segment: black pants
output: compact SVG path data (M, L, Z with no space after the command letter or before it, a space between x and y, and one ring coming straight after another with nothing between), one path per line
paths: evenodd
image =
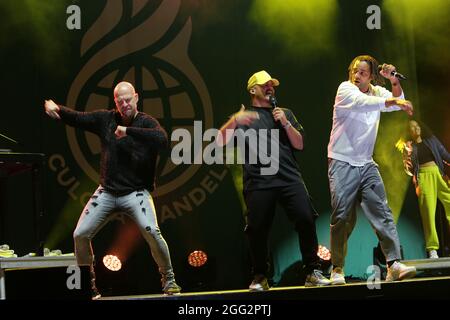
M278 202L282 206L291 221L295 224L295 228L298 234L300 249L302 255L305 272L310 273L312 270L320 267L320 261L317 255L318 245L315 223L316 213L310 201L308 193L304 184L300 183L293 185L267 189L248 191L244 193L247 209L248 210L246 232L249 243L253 269L252 271L254 275L267 273L268 237L275 213L276 205Z

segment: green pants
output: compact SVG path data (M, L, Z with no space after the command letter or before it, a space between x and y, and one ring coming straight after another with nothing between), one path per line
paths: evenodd
M443 179L437 166L424 167L419 169L418 178L419 184L418 197L420 212L422 220L426 246L426 250L435 250L439 249L439 242L436 230L435 219L436 207L438 198L442 203L446 213L447 220L450 222L450 189L444 179Z

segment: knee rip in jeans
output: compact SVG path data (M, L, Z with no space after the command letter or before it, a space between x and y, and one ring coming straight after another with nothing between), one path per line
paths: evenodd
M151 236L156 237L160 237L161 235L161 233L159 228L155 228L153 229L149 226L148 225L145 229L147 233L149 233Z
M89 209L87 207L84 211L85 214L87 215L91 213L91 212L95 211L95 209L98 205L98 203L94 202L92 202ZM92 210L94 211L90 211L91 210Z

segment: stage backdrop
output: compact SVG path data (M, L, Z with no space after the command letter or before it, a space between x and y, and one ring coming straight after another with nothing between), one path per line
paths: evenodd
M215 0L51 1L5 1L0 4L3 16L0 22L1 83L3 100L0 132L20 142L16 144L2 140L0 147L22 152L46 153L45 214L42 225L46 247L73 252L72 233L82 208L98 184L100 145L97 137L49 119L43 111L43 99L51 99L81 112L114 108L112 89L121 80L133 82L140 96L139 109L157 118L170 136L175 129L187 128L197 140L207 128L218 128L243 104L248 105L247 80L252 73L263 69L281 81L276 92L279 104L292 110L306 130L306 148L296 155L305 181L319 214L317 225L320 244L329 247L330 200L327 175L327 145L330 133L333 101L338 85L347 79L347 66L356 55L371 54L380 61L394 64L409 79L402 84L406 95L414 104L417 116L426 122L446 145L450 147L448 128L449 114L449 4L447 0L324 1ZM169 245L180 284L187 290L226 289L245 288L250 281L249 258L243 230L245 225L245 207L242 201L241 168L237 165L208 165L204 163L176 165L170 160L170 150L159 157L157 187L153 194L161 230ZM403 135L407 120L406 113L382 114L375 153L386 187L390 204L396 217L405 259L425 257L423 234L416 201L409 177L403 172L400 153L395 148L396 141ZM159 291L158 276L148 248L132 224L120 215L97 235L93 243L98 262L107 253L116 254L122 259L127 276L120 281L107 272L99 276L104 288L129 293ZM25 174L4 180L2 192L7 201L2 204L3 240L21 255L33 250L30 177ZM275 283L299 284L296 276L301 259L295 234L282 210L278 210L271 235L271 268ZM367 277L367 268L372 262L376 238L363 214L359 211L358 222L348 244L346 274L362 278ZM208 254L208 263L201 269L190 268L186 258L193 250L202 250Z

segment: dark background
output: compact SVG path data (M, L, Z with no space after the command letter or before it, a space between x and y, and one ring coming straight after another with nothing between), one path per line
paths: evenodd
M409 79L402 84L407 97L412 100L418 117L430 126L436 135L448 147L450 143L448 120L450 55L448 39L450 4L445 0L425 1L292 1L184 0L181 4L172 25L155 47L162 47L178 34L187 21L193 22L188 55L207 87L213 112L213 127L218 128L242 103L247 104L246 81L252 73L264 69L281 81L276 94L280 105L292 109L306 131L306 149L297 156L303 176L320 216L317 223L319 242L329 248L329 223L330 205L328 185L326 149L330 132L333 100L339 83L346 80L348 63L357 55L370 54L380 61L394 64ZM48 118L43 111L43 100L49 98L66 105L69 91L78 73L97 51L153 14L163 1L123 1L124 15L120 23L83 55L79 52L83 38L105 7L106 1L45 1L5 0L0 3L3 18L0 22L0 45L2 109L0 133L19 141L20 146L1 140L0 147L20 152L36 152L64 157L66 171L46 169L44 195L45 213L42 228L47 247L73 253L71 234L83 206L82 194L92 193L98 183L88 177L76 161L69 145L64 125ZM169 245L179 282L186 290L231 289L247 287L249 279L249 263L243 230L244 220L237 166L202 165L193 178L177 189L154 199L158 213L197 186L210 171L227 172L224 178L199 206L175 219L160 220L161 229ZM407 120L406 113L382 114L375 158L380 167L394 215L399 218L398 227L405 258L412 259L425 257L423 237L416 199L409 179L403 172L400 153L395 150L395 143L403 135ZM113 221L100 232L93 242L98 261L105 253L114 251L118 242L127 255L121 275L98 271L100 286L112 294L159 292L159 278L147 246L127 222ZM3 243L8 243L20 256L34 250L30 173L2 180ZM275 220L271 237L273 278L275 282L288 277L300 259L293 229L280 210ZM372 264L372 249L378 241L362 214L349 243L346 274L364 277L368 265ZM209 258L206 268L194 270L186 263L188 254L197 249L205 250ZM68 30L66 8L73 3L81 8L81 30ZM374 4L381 8L381 30L369 30L366 25L368 6ZM119 69L142 64L142 55L132 54L115 63ZM125 16L139 3L144 9L131 20ZM79 181L75 199L68 192L74 181ZM162 119L162 123L170 135L171 119ZM85 96L90 95L88 83L83 90ZM69 106L83 111L84 105ZM146 66L152 66L153 59L148 59ZM112 108L111 103L97 108ZM107 94L112 98L112 86Z

